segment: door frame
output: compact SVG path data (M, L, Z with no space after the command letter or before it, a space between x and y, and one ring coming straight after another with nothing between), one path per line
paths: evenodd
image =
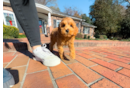
M42 34L47 34L46 27L45 20L41 18L39 18L39 21L41 21L42 29Z

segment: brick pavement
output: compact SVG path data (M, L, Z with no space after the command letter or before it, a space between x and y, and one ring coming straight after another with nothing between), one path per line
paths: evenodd
M13 51L3 52L3 68L7 68L8 72L9 70L15 79L15 83L17 83L11 88L130 88L130 49L129 45L124 47L120 46L121 47L103 47L89 48L91 47L83 48L77 48L76 51L76 59L73 60L69 58L68 54L69 56L68 50L65 51L65 56L70 60L63 60L60 65L53 67L48 67L44 66L41 62L38 62L32 59L33 57L32 53L31 52L26 50L18 51ZM57 55L58 54L55 50L55 54Z

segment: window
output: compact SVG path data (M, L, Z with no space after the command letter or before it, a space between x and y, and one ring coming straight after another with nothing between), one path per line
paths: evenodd
M4 21L5 26L6 25L13 26L17 27L15 16L13 12L7 11L3 11Z
M56 28L56 20L54 18L53 23L53 27Z
M62 20L56 20L56 27L58 27L61 21Z
M61 21L62 20L55 20L54 18L53 23L54 28L58 27Z
M78 28L78 33L80 33L80 26L78 22L76 25Z
M89 28L85 27L83 29L83 33L85 34L89 34Z

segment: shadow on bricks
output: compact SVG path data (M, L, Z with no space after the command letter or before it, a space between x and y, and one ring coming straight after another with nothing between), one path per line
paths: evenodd
M28 50L28 46L27 43L23 42L18 41L20 40L14 39L3 39L4 45L7 49L14 50L18 50L16 51L21 50Z
M10 68L6 68L6 70L8 70L12 75L15 81L15 83L16 85L19 81L19 75L18 70L14 70L13 68L13 70Z
M34 55L30 52L27 50L19 50L17 51L27 56L32 59L33 59Z
M64 52L63 55L65 61L70 61L70 60L65 54ZM57 51L52 50L54 51L51 52L59 57L59 52Z
M15 43L16 42L21 42L17 39L3 39L3 42L11 42Z

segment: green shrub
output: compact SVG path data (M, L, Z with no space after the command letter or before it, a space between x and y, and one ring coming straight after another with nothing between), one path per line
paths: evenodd
M16 38L18 38L19 34L19 29L13 26L9 26L3 25L3 36L8 36Z
M18 38L26 38L26 35L19 35Z
M3 39L13 39L13 37L11 36L3 36Z
M109 39L114 40L118 40L118 38L116 37L112 37Z
M126 39L119 40L122 41L130 41L130 38Z
M107 36L105 35L102 36L104 37L102 38L107 39Z
M75 38L82 38L82 34L80 33L78 33Z
M83 40L83 38L74 38L77 40Z
M99 33L97 32L96 31L94 37L97 38L99 38Z
M87 37L87 35L84 35L84 39L88 38Z
M88 39L90 39L90 36L88 36Z
M105 35L99 35L99 38L102 39L107 39L107 36Z

